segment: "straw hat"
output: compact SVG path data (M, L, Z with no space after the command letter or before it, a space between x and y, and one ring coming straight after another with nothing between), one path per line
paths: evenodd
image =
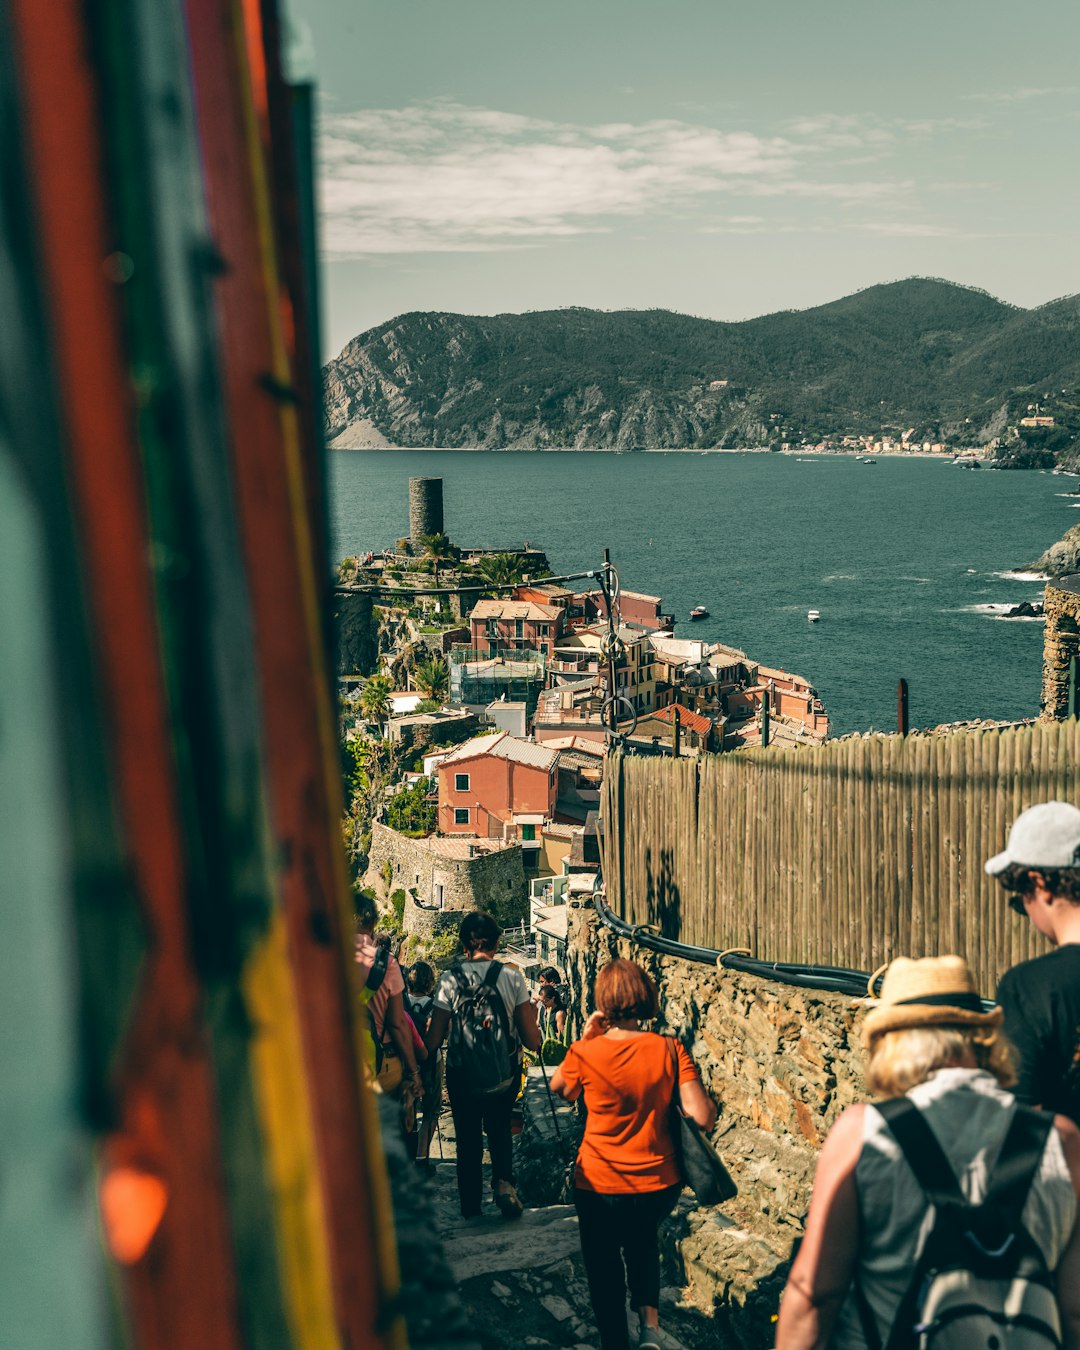
M985 1012L972 975L965 961L955 954L921 959L897 958L890 965L884 978L880 1002L867 1013L863 1030L864 1043L883 1032L923 1026L950 1026L995 1028L1001 1024L1004 1015L999 1007Z

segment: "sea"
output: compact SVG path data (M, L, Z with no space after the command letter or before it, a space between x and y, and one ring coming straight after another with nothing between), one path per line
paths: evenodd
M1004 619L1004 611L1020 601L1041 599L1042 580L1025 567L1080 518L1075 478L1035 471L967 470L940 459L892 456L867 465L849 456L706 452L334 451L329 458L333 559L391 545L408 531L408 479L420 475L443 477L446 533L461 547L542 546L557 575L599 568L606 547L624 588L660 596L677 621L675 634L742 648L752 659L808 677L825 703L834 733L895 729L897 680L909 682L912 727L979 718L1021 719L1038 711L1043 630L1040 620ZM691 623L687 617L694 606L707 607L710 618ZM821 611L819 623L806 619L811 608Z

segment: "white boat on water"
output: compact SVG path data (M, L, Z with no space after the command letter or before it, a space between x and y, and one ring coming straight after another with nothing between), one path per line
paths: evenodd
M815 623L819 621L821 617L820 611L812 608L808 610L807 618L810 623Z

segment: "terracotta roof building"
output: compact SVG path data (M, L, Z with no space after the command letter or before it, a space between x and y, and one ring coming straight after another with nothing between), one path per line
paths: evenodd
M531 600L488 599L479 601L469 615L471 647L480 655L492 655L498 651L527 649L544 652L549 658L564 630L565 610L561 605L539 603Z
M678 722L678 754L694 754L723 749L724 717L714 719L678 704L670 704L641 719L629 737L631 744L647 749L654 744L657 752L674 753L676 748L675 723Z
M558 791L558 752L502 732L493 736L477 737L458 748L438 765L438 829L445 834L467 834L517 840L522 846L526 869L535 870L540 866L543 826L555 817Z

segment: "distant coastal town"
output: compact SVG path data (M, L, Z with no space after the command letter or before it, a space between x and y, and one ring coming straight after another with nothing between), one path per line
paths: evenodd
M829 717L811 681L727 645L683 635L684 618L665 611L662 598L619 586L613 594L587 577L579 590L554 575L544 551L530 543L511 550L454 546L444 530L441 478L410 479L410 533L391 549L343 559L338 574L340 724L353 788L346 828L357 878L414 933L417 915L461 907L451 897L464 884L470 904L496 856L512 849L525 881L541 900L568 885L584 886L596 871L596 815L605 754L612 741L639 755L686 757L750 746L819 744L829 736ZM519 888L499 882L504 899ZM411 876L411 886L397 886L398 874Z

